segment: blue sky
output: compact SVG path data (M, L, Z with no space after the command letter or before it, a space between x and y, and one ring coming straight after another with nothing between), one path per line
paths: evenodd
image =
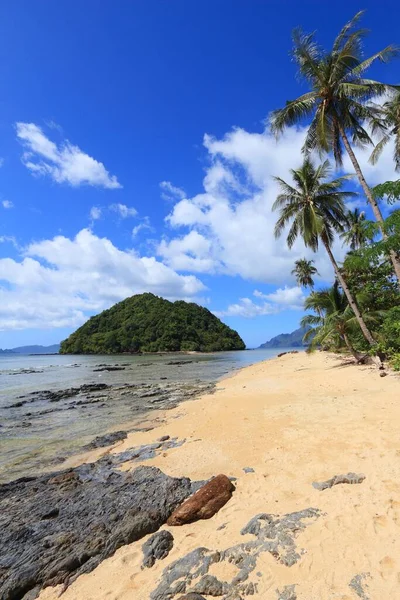
M134 2L96 0L38 1L5 0L0 7L0 158L0 347L60 341L92 314L131 294L149 291L172 299L181 298L201 302L238 330L249 346L256 346L277 333L294 330L301 318L302 295L290 273L295 259L307 255L300 243L289 253L283 240L273 240L274 218L270 210L276 191L271 176L288 177L288 168L298 166L304 131L290 129L278 145L264 126L268 113L303 91L289 56L292 28L301 24L306 30L318 30L318 39L328 46L339 29L359 8L367 9L363 23L373 31L366 41L366 51L372 53L390 43L400 44L398 24L399 10L397 2L341 2L291 1L243 0L138 0ZM371 185L394 176L389 147L376 168L369 167L366 152L359 157ZM371 69L371 76L399 84L399 62ZM322 283L331 277L330 266L322 253L316 257ZM335 248L339 259L344 251L338 243Z

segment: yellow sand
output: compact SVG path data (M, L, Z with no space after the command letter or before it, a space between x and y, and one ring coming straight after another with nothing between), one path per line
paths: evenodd
M166 566L193 549L203 546L214 550L223 549L243 541L240 530L252 517L261 512L283 514L311 507L320 508L325 514L297 536L297 547L306 551L298 563L289 568L279 563L269 554L261 555L257 565L258 594L252 597L267 600L278 600L276 590L295 583L298 600L356 600L360 597L348 586L355 574L370 573L368 595L371 600L400 599L400 379L393 374L381 379L377 368L349 365L337 357L320 353L310 356L302 353L285 356L249 367L219 384L217 393L183 405L166 413L166 421L154 431L133 434L114 449L118 452L133 445L151 442L165 434L187 439L186 444L144 464L157 466L169 475L205 479L221 472L237 478L237 488L231 500L212 519L170 529L175 537L175 545L168 557L150 569L140 570L143 540L122 548L87 575L81 576L62 596L63 600L148 600ZM366 474L366 480L358 485L339 485L321 492L312 487L313 481L322 481L349 471ZM230 580L236 567L220 562L211 572L223 579ZM47 588L40 596L41 600L57 598L61 588ZM244 474L243 467L252 467L256 473Z

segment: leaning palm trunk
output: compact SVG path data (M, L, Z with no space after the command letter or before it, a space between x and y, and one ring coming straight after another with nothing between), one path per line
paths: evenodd
M357 304L350 291L345 280L342 275L339 269L335 259L329 245L326 240L322 239L326 250L333 266L335 273L346 296L350 306L358 322L362 332L365 338L371 346L375 346L375 341L364 320L357 305Z
M389 239L383 227L384 220L378 204L375 199L364 177L357 159L347 137L346 133L339 119L336 121L345 147L355 170L357 176L365 194L372 208L376 220L380 225L381 232L384 240ZM391 262L392 262L395 274L400 283L400 259L394 250L389 251Z
M347 335L343 331L343 339L349 351L353 356L358 363L364 362L368 355L358 353L353 347L350 342Z

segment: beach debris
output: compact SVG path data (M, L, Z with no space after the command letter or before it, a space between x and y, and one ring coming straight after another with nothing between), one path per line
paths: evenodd
M366 476L363 474L358 474L350 472L346 474L336 475L330 479L326 481L322 482L313 482L313 487L320 491L327 489L339 484L360 484L365 480Z
M256 594L256 585L249 579L256 569L258 557L264 553L269 553L278 561L285 566L290 567L299 561L304 551L296 547L296 537L301 532L311 523L321 516L321 510L314 508L310 508L281 516L264 513L254 516L241 531L242 535L251 535L256 538L220 551L215 551L202 547L196 549L169 565L164 569L160 583L150 596L151 600L173 600L177 595L192 592L208 595L212 595L209 590L214 589L227 600L239 600L241 596ZM237 571L230 581L222 581L214 576L206 578L212 565L226 561L236 567ZM287 595L292 591L283 589L281 593L286 593L287 597L283 596L283 600L294 600L295 596Z
M164 559L169 553L173 546L174 539L172 535L169 531L163 530L154 534L143 544L142 549L144 557L143 558L142 568L150 568L155 564L156 560Z
M117 442L117 441L121 441L127 438L127 431L117 431L94 438L91 442L83 447L84 450L94 449L109 446Z
M281 592L278 588L276 591L277 595L277 600L297 600L297 595L295 589L296 585L286 585Z
M202 519L209 519L221 509L230 499L235 488L232 483L226 475L220 474L213 478L203 486L172 513L168 520L168 525L178 526L193 522Z
M104 459L91 464L84 464L76 468L36 477L25 478L0 486L0 598L7 600L22 599L28 592L30 600L35 598L43 587L61 584L67 586L81 574L90 572L103 560L113 554L119 548L158 530L172 513L192 492L191 481L187 478L175 478L167 476L157 468L141 466L130 472L116 471Z
M253 473L256 471L251 467L244 467L243 470L246 473Z
M367 592L368 588L367 582L366 584L366 579L370 578L370 573L361 573L352 578L348 586L357 594L357 596L363 600L368 600L371 598Z
M300 352L296 350L291 350L293 351L286 351L278 354L277 357L279 358L288 354L296 354Z

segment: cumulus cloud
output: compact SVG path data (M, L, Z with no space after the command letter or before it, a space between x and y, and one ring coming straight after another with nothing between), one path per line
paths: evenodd
M184 190L178 187L173 185L170 181L162 181L159 185L162 191L161 196L164 200L171 201L180 200L184 199L186 195Z
M195 197L178 199L166 219L172 230L170 239L165 238L158 246L158 252L169 265L178 270L238 275L245 279L278 285L294 281L291 271L295 260L303 257L315 259L317 268L323 279L331 279L332 268L323 248L315 255L298 239L291 251L287 247L285 237L274 239L274 227L278 215L271 210L279 190L272 176L278 176L291 181L289 170L300 165L302 161L301 149L306 131L300 128L289 128L278 142L267 129L261 133L253 133L237 128L218 139L208 135L204 136L204 145L208 153L209 163L203 182L203 189ZM337 241L333 248L339 261L344 255L341 243Z
M8 200L3 200L2 203L3 208L8 209L10 209L14 207L14 205L12 201Z
M16 127L17 137L25 149L22 158L23 164L36 176L48 176L58 183L66 183L72 186L88 185L111 189L122 188L115 175L110 175L103 163L98 161L84 152L78 146L71 144L67 139L58 145L52 141L46 136L41 128L33 123L17 122Z
M232 316L248 318L252 318L263 315L276 314L285 310L303 310L304 296L300 287L286 287L280 288L270 294L265 294L256 289L252 295L259 300L258 302L246 297L241 299L236 303L229 305L227 309L222 311L215 311L216 315L221 317L226 316Z
M126 206L126 205L120 203L116 203L109 206L109 209L117 213L117 214L120 218L124 219L137 216L137 211L135 208Z
M206 289L204 284L193 275L181 275L152 257L139 256L133 249L123 251L117 248L109 239L97 237L89 229L83 229L72 239L62 236L33 243L26 248L20 260L8 258L0 259L0 330L31 328L76 327L84 322L90 314L96 313L131 295L148 291L167 298L196 299L198 294Z
M134 238L138 235L140 231L145 230L154 231L154 230L150 223L149 217L144 217L142 222L140 223L132 229L132 237Z

